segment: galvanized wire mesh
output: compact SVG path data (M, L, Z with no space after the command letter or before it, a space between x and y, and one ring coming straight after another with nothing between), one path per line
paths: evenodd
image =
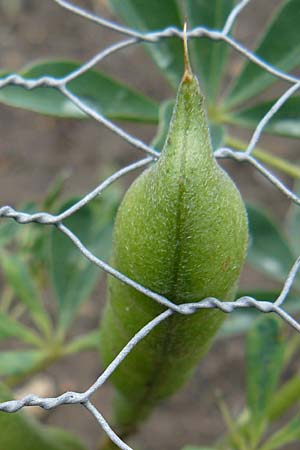
M175 313L190 315L200 309L217 308L224 312L229 313L236 309L253 307L264 313L274 312L300 333L300 324L282 308L300 267L300 257L296 260L276 301L259 301L252 297L244 296L233 302L224 302L210 297L195 303L178 305L161 295L146 288L118 271L94 255L63 222L69 217L97 196L116 180L128 173L142 167L159 158L159 152L125 131L102 115L91 108L69 90L68 83L95 66L98 62L128 46L144 42L155 43L176 36L183 39L183 31L170 27L160 31L144 34L112 22L82 9L65 0L53 0L58 5L101 26L127 36L123 40L102 50L91 59L66 76L61 78L46 76L36 79L26 79L19 75L13 74L0 79L0 89L9 85L18 85L30 89L42 86L54 87L64 95L83 112L115 133L148 156L117 171L79 201L59 215L54 215L43 212L29 214L18 211L9 206L0 207L0 217L13 219L21 224L37 223L56 226L59 231L67 236L84 256L93 264L166 307L165 311L156 317L146 325L131 339L114 360L104 371L86 392L67 392L55 398L41 398L34 395L29 395L20 400L9 401L0 404L0 411L15 412L26 406L39 406L47 410L68 404L81 404L92 414L109 437L122 450L132 450L113 430L91 401L91 396L98 390L135 346L160 323ZM245 151L238 151L225 147L217 149L215 153L216 158L228 158L247 163L252 166L289 199L299 205L300 198L286 186L283 182L256 159L252 153L266 125L281 107L300 87L300 79L277 69L250 51L230 36L231 29L239 14L251 0L242 0L230 13L222 30L214 30L201 26L188 31L187 38L198 38L207 37L215 41L223 41L251 61L279 79L289 82L290 86L270 109L257 126Z

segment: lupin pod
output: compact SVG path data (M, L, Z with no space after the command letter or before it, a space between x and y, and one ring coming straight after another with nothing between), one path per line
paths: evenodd
M118 210L114 228L112 266L142 285L166 297L176 304L196 302L207 297L215 297L224 301L233 300L245 256L248 237L247 214L239 192L234 183L218 164L213 154L204 102L197 80L191 71L185 46L186 69L179 88L168 135L159 160L141 174L129 188ZM115 424L122 433L132 429L147 416L159 401L175 392L189 378L200 359L206 352L213 337L225 318L225 314L215 309L205 309L188 316L176 313L162 323L136 346L111 376L111 380L115 387ZM101 352L104 365L108 365L134 335L147 323L165 309L161 305L115 278L110 277L108 284L108 297L101 325Z

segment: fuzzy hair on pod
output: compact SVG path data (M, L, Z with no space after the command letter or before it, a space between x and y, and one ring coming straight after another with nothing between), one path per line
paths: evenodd
M114 227L112 266L142 285L166 297L177 304L193 302L212 296L224 301L233 300L246 252L248 236L247 214L239 192L234 183L218 164L213 155L203 97L200 92L198 82L188 66L180 84L168 135L160 159L141 174L129 188L119 208ZM158 402L172 394L185 383L202 357L207 351L213 337L225 318L225 314L215 309L206 309L187 316L174 314L158 326L133 349L111 377L115 390L115 421L117 428L125 430L133 427L147 416ZM102 359L105 366L111 362L131 338L147 323L165 309L161 305L111 276L108 282L108 297L102 320L100 342Z

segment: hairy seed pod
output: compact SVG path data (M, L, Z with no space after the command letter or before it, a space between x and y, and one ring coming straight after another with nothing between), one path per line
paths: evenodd
M212 296L224 301L233 300L246 251L248 235L247 217L244 205L238 190L230 178L220 167L213 156L203 98L198 85L188 63L179 89L168 135L160 159L140 175L128 190L118 210L114 229L112 265L118 270L142 285L166 297L177 304L193 302ZM131 429L148 415L157 403L177 390L189 377L201 357L207 350L211 340L224 319L225 314L215 309L205 309L188 316L176 313L159 325L133 349L111 377L116 390L115 401L115 424L122 430ZM114 278L109 278L108 298L101 324L101 351L104 364L108 365L139 329L164 310L162 306L139 292Z

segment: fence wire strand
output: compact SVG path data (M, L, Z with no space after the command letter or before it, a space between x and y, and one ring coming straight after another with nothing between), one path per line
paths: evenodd
M228 314L239 308L255 308L264 313L272 312L280 316L283 320L300 333L300 324L282 308L300 268L300 255L289 272L279 297L273 302L267 300L260 301L248 296L242 297L233 302L223 302L218 299L209 297L198 302L178 305L161 295L146 288L118 271L94 255L63 222L65 220L101 193L110 185L123 176L148 164L159 157L159 152L112 122L104 116L87 105L67 87L68 83L79 77L105 58L129 46L144 42L155 44L161 40L176 36L183 39L183 32L173 27L149 33L140 33L135 30L117 24L79 7L66 0L53 0L57 5L98 25L126 36L126 39L109 46L84 63L79 68L62 78L46 76L35 79L28 79L16 74L11 74L0 79L0 89L9 85L18 85L30 90L42 86L53 87L59 91L84 113L109 129L124 140L148 155L148 156L125 167L114 173L76 203L58 215L41 212L30 214L19 211L10 206L0 207L0 218L12 219L21 224L37 223L56 226L59 231L66 235L88 260L108 273L166 307L165 311L146 324L126 345L92 385L84 392L67 392L55 398L44 398L30 394L19 400L12 400L0 404L0 411L12 413L29 406L38 406L44 409L52 409L62 405L80 404L91 413L110 439L122 450L132 450L113 430L97 408L91 402L90 398L105 382L137 344L159 324L175 313L190 315L201 309L216 308ZM292 75L281 71L259 57L229 35L239 15L250 2L250 0L242 0L233 9L229 15L222 30L212 30L202 25L187 32L187 38L198 38L207 37L216 41L223 41L240 53L246 58L276 77L291 84L269 110L258 124L245 151L239 151L226 147L219 148L215 153L216 158L229 158L250 164L290 200L300 205L300 198L292 191L276 176L255 158L252 153L263 132L265 127L282 106L300 87L300 80Z

